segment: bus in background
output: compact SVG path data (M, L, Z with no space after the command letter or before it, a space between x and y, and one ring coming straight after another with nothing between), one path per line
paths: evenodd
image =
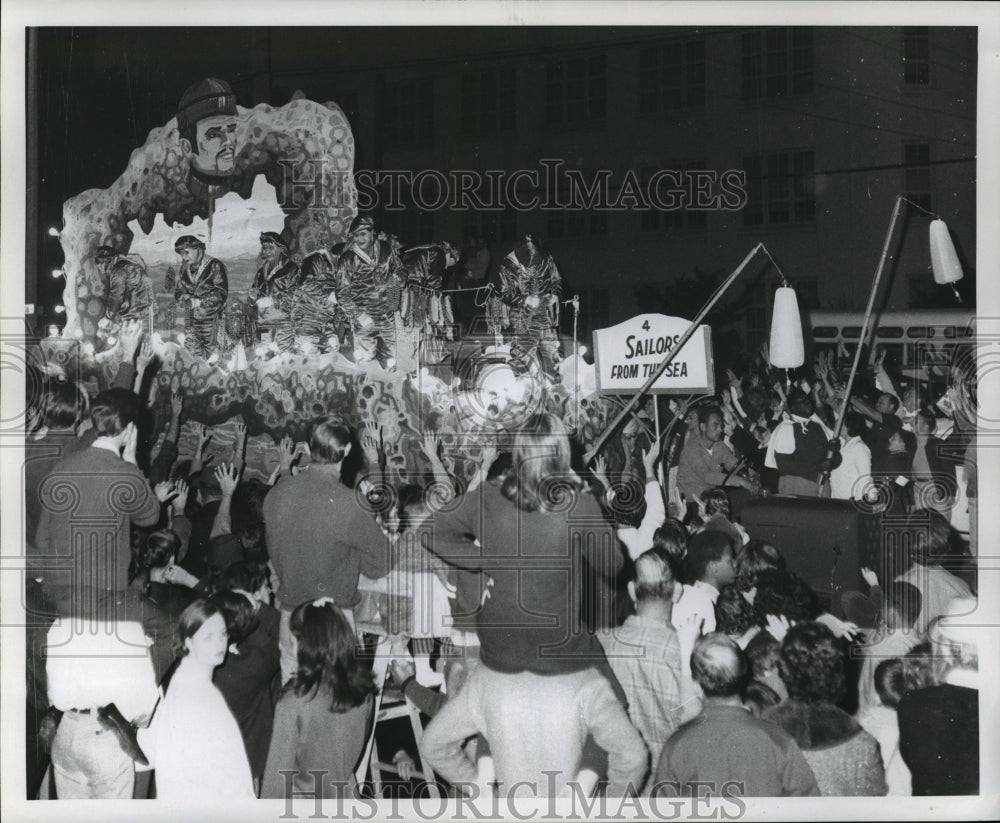
M927 383L936 385L938 391L943 391L948 379L950 366L957 354L956 347L973 347L975 343L975 319L973 309L885 311L876 316L874 333L871 339L871 344L887 351L887 358L895 363L901 376L913 384ZM804 339L811 341L813 356L828 350L839 350L841 358L853 356L862 334L863 312L845 312L814 310L808 312L803 331ZM951 524L961 534L967 536L969 528L968 502L965 493L964 466L956 466L959 496L952 510ZM948 428L938 431L939 436L946 435ZM862 359L861 367L867 366L867 359Z
M959 309L885 311L875 316L875 331L870 343L887 352L889 357L899 368L903 376L911 379L946 378L955 344L972 344L975 332L974 313L971 308ZM862 335L863 312L811 310L807 314L807 328L803 329L804 337L811 341L814 355L829 349L845 351L852 357Z

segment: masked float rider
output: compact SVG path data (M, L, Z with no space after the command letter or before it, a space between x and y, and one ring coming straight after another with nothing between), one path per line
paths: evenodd
M562 292L562 280L551 253L541 249L532 235L526 235L523 243L505 257L500 265L501 299L509 308L511 325L515 336L513 349L525 358L538 357L546 373L555 377L559 346L558 335L559 302Z
M207 359L217 348L218 325L221 319L228 295L228 283L226 267L222 262L205 254L205 244L199 239L190 235L184 235L175 242L175 249L183 261L175 283L174 300L185 309L185 346L191 353Z
M288 246L278 233L264 231L260 236L260 257L262 263L248 292L249 301L256 305L258 327L273 331L275 341L283 352L290 350L295 340L290 318L291 300L300 281L300 268L289 256Z
M390 369L395 365L396 343L395 312L399 309L402 289L401 264L398 247L393 238L380 233L376 235L372 218L358 215L352 223L347 243L337 265L338 301L352 325L355 361L359 363L377 359L383 368Z

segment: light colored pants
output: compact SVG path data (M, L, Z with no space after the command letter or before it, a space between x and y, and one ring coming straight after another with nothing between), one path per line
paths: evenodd
M135 774L133 761L124 751L114 733L101 727L95 714L83 714L68 710L63 715L53 743L52 760L57 797L61 799L129 799L133 797Z

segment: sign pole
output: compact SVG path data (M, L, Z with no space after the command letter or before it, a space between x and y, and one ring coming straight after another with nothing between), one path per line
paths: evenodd
M642 397L659 378L699 327L703 319L738 277L756 254L763 247L763 243L758 243L746 256L736 269L720 286L699 311L679 340L672 347L664 359L642 387L634 394L632 398L598 438L594 446L584 456L584 463L589 464L598 453L603 445Z

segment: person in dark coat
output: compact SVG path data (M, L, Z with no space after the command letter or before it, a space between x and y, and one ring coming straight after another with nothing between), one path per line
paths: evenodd
M191 235L184 235L175 242L175 249L183 261L174 284L174 299L185 311L185 347L195 355L207 359L216 349L218 327L228 295L228 283L226 267L222 262L205 254L205 243Z
M222 693L240 728L254 780L259 782L263 774L272 735L275 698L280 687L280 662L278 644L278 612L256 596L267 587L267 578L262 569L258 569L255 581L244 585L258 584L254 592L225 590L216 591L212 598L225 618L230 642L230 652L221 666L215 670L214 683Z

